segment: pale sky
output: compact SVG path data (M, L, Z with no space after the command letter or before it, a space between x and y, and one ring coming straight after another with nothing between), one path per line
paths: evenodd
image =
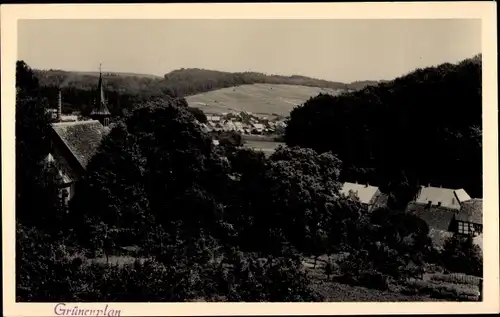
M439 20L185 20L21 20L18 25L18 58L27 62L32 68L86 71L97 71L101 62L105 71L142 73L162 76L172 70L182 68L200 68L224 71L255 71L269 74L290 75L301 75L336 81L347 82L358 80L389 80L407 73L417 68L437 65L446 62L457 62L481 52L481 20L461 20L455 19Z

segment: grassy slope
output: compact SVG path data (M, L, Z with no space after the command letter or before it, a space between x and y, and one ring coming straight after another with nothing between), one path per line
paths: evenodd
M315 96L322 92L332 94L337 94L341 92L340 90L302 86L286 85L264 84L253 84L221 89L191 96L186 97L188 104L192 107L197 107L208 113L217 113L233 111L247 111L259 114L273 114L287 115L294 107L303 103L311 97Z

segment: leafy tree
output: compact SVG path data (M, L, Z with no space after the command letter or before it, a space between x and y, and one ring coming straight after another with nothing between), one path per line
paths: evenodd
M86 178L81 189L72 202L72 207L80 215L84 214L102 219L105 223L120 227L128 226L138 229L152 221L151 216L148 212L149 202L144 187L145 161L138 147L136 137L128 132L124 123L118 123L103 140L98 151L89 164Z
M229 159L231 164L232 172L237 174L248 175L249 177L260 174L266 169L266 159L264 153L259 151L255 151L251 149L245 148L241 148L230 154Z
M75 217L79 215L90 215L116 230L133 229L138 242L148 239L145 234L153 224L162 226L169 231L177 221L183 222L183 230L195 232L201 228L220 231L224 216L224 206L219 202L218 197L223 197L226 189L228 163L212 145L210 138L201 131L186 107L180 107L175 100L155 100L136 109L122 122L113 128L109 135L105 137L98 152L89 165L86 178L81 190L74 199L73 209Z
M325 250L328 255L337 252L350 252L362 248L368 239L366 235L368 226L366 216L367 211L365 206L359 202L359 200L352 197L339 197L338 199L329 202L325 205L324 224L327 242Z
M48 228L54 225L53 221L63 216L57 187L59 180L56 170L47 162L50 146L49 138L50 132L50 119L46 111L46 101L40 97L38 81L32 70L26 63L18 61L16 67L16 137L16 217L24 224Z
M233 131L230 131L226 132L222 132L215 137L219 140L220 144L220 145L224 146L239 147L243 145L243 139L241 133Z
M481 162L482 151L480 142L482 97L481 92L481 58L477 57L454 65L446 64L417 70L388 82L381 83L355 91L335 96L321 94L292 110L286 129L285 141L288 145L312 148L319 153L331 151L343 162L345 172L341 176L342 181L367 181L380 187L389 193L396 208L400 208L411 198L417 185L431 183L450 188L463 188L474 197L482 197ZM468 172L456 174L457 169Z
M188 109L191 114L201 123L208 123L207 118L205 114L201 109L192 107L189 107Z
M243 151L238 153L232 160L236 169L242 169L246 163L250 171L241 173L239 183L242 187L242 196L238 203L235 199L234 203L240 213L240 218L246 229L241 231L242 240L252 241L258 249L264 252L274 252L282 248L282 243L287 241L301 250L306 250L318 244L318 236L322 235L320 230L322 226L325 203L337 196L340 186L336 179L340 171L340 161L328 153L317 155L313 150L296 148L280 148L270 158L267 164L263 164L262 157L249 155L253 152ZM269 250L261 250L264 243ZM249 240L249 236L255 237ZM259 236L259 240L254 239Z
M69 258L70 255L64 245L64 241L55 238L34 227L27 227L18 222L16 226L16 296L18 300L27 301L45 301L67 299L71 299L71 294L74 286L79 281L71 281L71 276L73 268L72 262Z

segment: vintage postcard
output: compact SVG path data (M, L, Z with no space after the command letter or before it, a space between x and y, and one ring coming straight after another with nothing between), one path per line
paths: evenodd
M439 314L499 312L499 247L496 4L492 2L435 3L52 5L7 5L1 7L2 79L2 168L4 312L5 316L286 315L429 313Z

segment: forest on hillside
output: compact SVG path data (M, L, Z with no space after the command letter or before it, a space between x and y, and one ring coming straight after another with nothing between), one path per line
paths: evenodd
M312 148L319 153L330 151L339 157L345 168L341 178L346 181L368 182L381 187L386 191L403 199L401 206L411 199L419 185L431 185L457 189L462 187L473 197L482 197L482 113L481 54L456 64L446 63L438 66L419 69L389 82L367 87L361 90L337 96L321 94L308 100L304 105L295 108L290 115L285 138L288 145Z
M253 72L234 73L199 69L182 69L173 71L160 78L156 78L140 76L128 76L104 72L103 77L110 110L116 116L124 114L133 109L134 105L153 98L185 97L191 95L239 85L261 83L299 85L324 88L345 89L358 89L375 82L358 82L347 84L299 76L287 76L269 75ZM58 87L62 87L63 107L63 112L67 113L79 111L86 115L91 109L97 82L96 75L58 70L34 70L36 75L40 82L42 94L47 98L52 106L56 107Z
M202 130L182 98L150 98L119 118L114 127L102 141L69 205L62 203L59 193L59 175L55 166L44 160L50 150L50 120L44 110L48 103L39 79L26 63L18 61L16 83L16 298L20 301L43 302L94 302L98 301L127 302L240 301L253 302L427 300L478 300L474 289L468 286L439 285L422 280L423 273L448 271L482 277L482 252L470 237L452 236L441 250L432 243L426 222L415 215L384 207L369 211L354 194L341 194L342 176L355 163L371 162L370 158L351 156L364 154L373 131L360 132L355 120L338 116L346 122L315 121L323 135L337 142L345 141L352 151L338 152L335 143L322 142L306 127L301 146L280 147L272 156L224 142L215 147L211 137ZM340 100L322 94L293 112L291 120L292 130L286 131L291 145L298 123L312 121L311 108L331 120L336 119L329 111L346 111L348 102L362 119L359 124L371 127L368 117L376 110L363 102L371 101L379 95L365 92L349 95L337 106L330 101ZM446 95L450 79L454 85L465 82L457 91L475 88L480 94L480 83L475 81L478 61L471 60L457 66L447 65L440 86L431 71L423 78L432 85L419 88L422 95L429 89L435 96ZM459 128L465 124L459 116L450 118L444 129ZM420 76L396 79L404 83L403 88L419 84ZM344 139L328 130L333 126L340 133L353 132ZM466 160L469 154L456 149L457 159ZM385 121L388 126L401 129L402 123ZM388 83L387 94L397 95L397 90ZM388 144L397 148L404 148L403 144ZM315 149L306 147L313 140ZM377 86L366 91L377 91Z

